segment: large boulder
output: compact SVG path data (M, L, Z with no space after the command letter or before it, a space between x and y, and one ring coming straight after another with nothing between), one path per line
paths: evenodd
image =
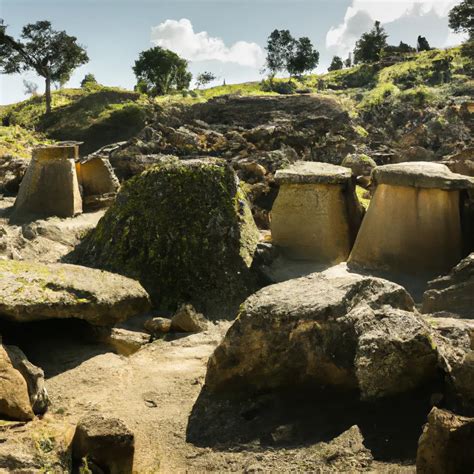
M412 390L428 382L436 376L436 354L431 341L429 326L413 311L413 300L402 287L381 279L350 274L335 276L328 274L314 274L267 287L248 298L242 307L240 314L210 359L205 384L212 391L275 389L300 385L314 384L348 390L359 389L362 399L377 398Z
M420 474L447 474L470 473L474 472L474 418L459 416L449 411L436 408L433 408L428 417L428 422L424 427L423 432L419 440L416 463L416 471Z
M28 386L26 381L20 372L14 366L7 350L4 346L0 344L0 416L1 418L6 417L10 419L22 421L28 421L34 418L34 413L32 408L28 391Z
M423 296L422 313L437 313L439 312L452 313L462 317L474 319L474 253L472 253L453 268L449 274L435 279L429 282L427 290Z
M258 232L245 197L231 168L223 160L210 159L180 161L171 159L147 170L124 185L117 198L115 205L108 211L95 230L88 235L79 247L73 257L75 261L117 272L138 279L149 292L155 302L165 308L175 308L184 303L189 303L208 316L233 316L236 309L253 288L253 280L250 268L258 239Z
M0 262L0 318L21 322L60 318L60 319L75 318L82 319L95 325L111 326L132 316L146 312L149 308L149 299L147 294L138 282L125 277L98 270L67 264L42 264L33 262L5 260Z
M9 155L0 156L0 194L15 194L18 192L20 184L27 169L29 164L29 160L22 158Z

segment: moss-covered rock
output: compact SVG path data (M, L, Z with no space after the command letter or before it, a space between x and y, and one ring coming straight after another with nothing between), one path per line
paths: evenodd
M163 308L175 309L180 303L190 303L208 316L232 317L235 310L253 287L250 267L258 239L258 233L245 197L231 168L223 160L211 159L181 161L171 157L125 183L118 196L115 205L108 211L95 230L88 235L73 254L73 259L84 264L111 270L138 279L151 295L155 303Z

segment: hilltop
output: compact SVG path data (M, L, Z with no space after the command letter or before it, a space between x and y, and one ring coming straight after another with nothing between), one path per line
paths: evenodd
M401 136L423 122L431 113L442 130L446 122L451 122L441 110L448 105L458 107L464 102L472 99L474 87L471 66L458 47L446 50L433 50L389 59L384 62L370 65L364 64L320 75L312 75L297 79L278 79L232 85L225 85L203 90L195 90L151 99L139 93L116 88L97 85L82 89L64 89L53 92L53 112L45 116L43 98L36 96L16 104L0 107L0 119L4 127L16 126L31 131L17 137L17 143L34 143L43 139L83 141L82 153L89 153L109 143L128 140L154 120L159 113L172 107L187 107L223 96L271 96L301 94L319 94L332 97L346 110L371 150L380 148L380 142L392 147Z

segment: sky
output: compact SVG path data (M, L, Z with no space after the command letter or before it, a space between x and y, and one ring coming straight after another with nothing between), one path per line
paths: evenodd
M401 40L415 46L418 34L425 36L433 47L445 48L460 43L463 38L450 32L447 18L449 10L462 0L137 0L0 0L0 16L8 26L7 32L17 38L24 25L41 20L51 20L54 29L63 30L78 38L78 42L86 47L90 59L89 63L77 69L66 87L78 87L85 73L92 73L101 84L132 89L136 82L132 67L140 52L156 45L171 49L189 61L191 72L195 75L204 71L212 71L217 77L215 84L243 82L262 79L266 39L273 29L289 29L295 37L308 36L320 53L320 62L316 72L325 72L334 55L347 56L362 33L371 29L375 20L381 21L389 36L389 43L398 44ZM40 93L44 87L43 80L32 73L21 75L0 75L0 105L25 100L24 79L38 84Z

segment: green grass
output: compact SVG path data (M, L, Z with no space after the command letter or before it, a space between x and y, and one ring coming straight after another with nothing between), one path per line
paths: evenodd
M41 134L21 127L17 125L8 127L0 126L0 156L9 155L21 158L30 158L31 156L32 149L37 146L52 143L52 141Z
M223 85L206 89L176 93L152 99L131 91L99 85L84 89L65 89L52 92L53 112L46 117L44 99L41 95L16 104L0 107L0 119L4 125L15 125L45 133L48 138L56 140L74 140L86 142L81 149L84 154L107 144L128 139L142 129L151 117L155 106L191 105L225 95L279 95L271 90L267 81L229 85ZM292 78L293 90L329 95L337 100L352 118L357 118L361 112L370 112L373 108L390 107L402 103L416 107L444 103L448 97L472 94L473 82L467 75L468 61L461 53L461 47L444 50L435 50L404 56L403 61L383 68L379 65L361 65L320 75L309 75L299 79ZM20 132L16 128L10 133L3 132L0 136L0 156L2 150L13 150L25 157L29 149L45 138L30 132L30 136L20 137L17 147L11 137ZM277 89L284 90L288 79L277 79L273 81ZM442 68L445 59L450 59L448 83ZM366 130L360 129L360 134L366 134Z

